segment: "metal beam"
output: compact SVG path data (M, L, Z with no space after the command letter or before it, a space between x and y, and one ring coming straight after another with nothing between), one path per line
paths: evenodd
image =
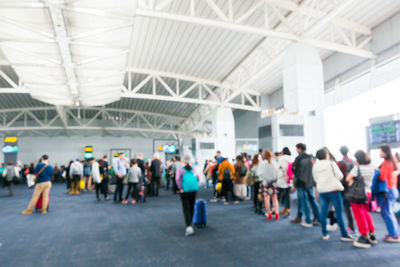
M249 26L245 24L240 24L232 22L191 16L153 10L147 9L142 9L138 8L136 14L140 16L161 19L175 21L204 26L220 28L233 31L255 34L260 36L277 38L306 43L321 48L367 58L375 58L375 55L370 51L349 46L339 45L336 43L326 41L322 43L320 39L304 38L304 36L292 33L288 33L276 30L270 30L263 27ZM338 12L337 10L340 10L347 6L352 0L347 0L332 12L326 15L326 19L323 19L322 22L333 18ZM333 13L336 14L329 15Z
M69 46L69 39L67 35L67 31L65 23L65 20L62 9L60 9L58 5L55 5L48 1L46 1L48 8L52 20L52 24L56 37L55 36L59 49L60 55L63 61L63 65L68 82L68 86L72 97L74 102L79 106L79 90L75 74L74 67L71 50Z

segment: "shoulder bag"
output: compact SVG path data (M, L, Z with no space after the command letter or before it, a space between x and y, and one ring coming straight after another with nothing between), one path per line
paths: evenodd
M359 166L357 172L357 177L354 177L354 181L350 184L348 189L346 193L345 191L344 197L345 201L349 201L347 202L362 204L367 202L368 201L367 196L365 190L365 183L360 171L360 170Z

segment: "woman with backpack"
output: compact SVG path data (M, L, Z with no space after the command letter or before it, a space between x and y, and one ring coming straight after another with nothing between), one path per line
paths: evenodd
M350 200L350 204L361 236L357 239L359 240L353 242L353 246L361 248L370 248L372 244L376 244L377 242L375 236L375 227L371 216L369 212L369 207L368 203L355 203ZM366 200L367 199L371 200L371 188L373 179L375 172L374 168L372 165L368 154L362 150L358 150L354 155L357 162L357 166L353 167L349 172L346 178L346 182L351 186L354 182L355 179L361 179L365 185Z
M192 167L193 162L192 157L189 153L183 156L184 167L177 170L176 179L176 183L179 189L186 226L185 236L189 236L194 234L194 230L192 224L193 217L197 191L199 190L199 176L197 170Z
M239 203L239 200L242 201L247 197L247 190L245 182L245 178L247 174L248 168L248 164L244 161L243 156L237 156L236 158L236 162L234 167L235 169L234 190L234 194L236 199L234 203L237 204Z
M258 176L261 181L260 191L259 193L263 196L266 209L267 213L266 214L266 219L270 220L272 219L271 206L271 198L272 200L273 206L275 214L275 219L279 221L279 204L277 194L278 193L277 186L278 169L278 165L275 160L273 160L273 152L268 150L264 152L264 159L259 165L257 169L256 175Z
M400 242L400 234L399 225L395 215L393 211L393 207L399 196L399 193L397 187L398 180L397 177L399 172L397 163L394 158L391 151L391 147L387 145L382 145L384 146L380 146L380 157L384 159L384 160L380 168L380 173L379 180L386 183L388 191L386 195L383 199L381 207L381 215L385 222L388 233L383 240L386 242Z
M289 177L287 173L288 171L289 166L291 162L291 153L288 147L284 147L282 151L282 155L278 157L278 161L277 159L279 169L278 172L278 176L277 185L279 193L279 202L283 204L284 205L284 209L282 210L280 214L285 216L288 217L290 216L290 210L291 206L290 205L291 203L290 194Z

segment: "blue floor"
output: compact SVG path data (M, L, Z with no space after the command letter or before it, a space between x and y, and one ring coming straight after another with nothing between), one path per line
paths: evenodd
M224 206L220 204L208 203L208 213L209 223L206 229L197 230L194 237L184 237L184 222L179 198L163 190L159 199L150 198L147 204L129 205L125 206L102 201L97 203L94 193L87 193L80 196L66 196L64 184L57 184L52 188L50 212L46 215L36 214L26 216L19 214L29 202L32 191L23 186L16 187L14 198L7 198L7 189L0 189L0 266L58 266L229 266L396 266L400 266L400 244L386 244L381 241L386 232L380 215L374 214L379 244L371 249L364 250L353 248L352 244L339 242L339 232L331 233L331 241L321 241L320 228L303 229L298 225L291 224L288 219L269 222L253 213L249 202L234 206ZM199 194L207 199L211 196L211 191L204 191Z

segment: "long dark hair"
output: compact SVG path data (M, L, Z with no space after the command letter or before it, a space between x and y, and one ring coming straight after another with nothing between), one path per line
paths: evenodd
M388 145L383 145L379 147L379 148L385 155L384 159L388 161L392 162L394 169L394 170L398 170L397 162L396 161L392 154L391 149L392 148Z

